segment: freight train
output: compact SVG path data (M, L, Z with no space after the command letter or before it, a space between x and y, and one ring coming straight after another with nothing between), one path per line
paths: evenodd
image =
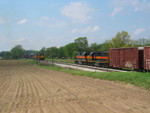
M75 57L75 63L82 64L91 65L95 65L103 67L107 67L123 69L128 69L144 71L150 71L150 46L146 46L148 47L141 47L123 48L113 48L108 51L99 52L95 52L87 53L89 52L78 53Z
M45 60L45 55L43 54L26 54L25 53L24 58L29 59L44 60Z

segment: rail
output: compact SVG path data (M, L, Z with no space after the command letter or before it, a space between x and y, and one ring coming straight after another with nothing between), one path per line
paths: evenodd
M51 65L54 65L62 67L66 67L71 69L80 70L90 71L97 72L127 72L123 70L111 69L111 68L97 67L85 65L76 64L63 62L57 61L53 61L55 60L51 61L46 60L42 62L46 62Z

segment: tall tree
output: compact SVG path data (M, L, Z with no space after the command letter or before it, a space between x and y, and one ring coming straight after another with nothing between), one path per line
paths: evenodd
M45 55L46 58L51 58L51 48L46 48Z
M67 44L64 48L65 52L64 50L66 56L72 58L73 56L74 51L77 51L77 44L75 43L71 43Z
M22 58L23 54L24 56L25 51L21 45L17 45L11 49L11 54L12 58L17 59Z
M45 46L44 48L43 46L42 49L41 48L40 53L45 54L46 50Z
M132 40L130 38L130 34L129 36L128 32L124 31L120 32L119 31L113 39L112 37L112 41L111 39L109 46L112 48L116 48L125 47L129 47L133 46Z
M141 38L141 39L136 40L135 43L137 46L150 46L150 39Z
M101 45L96 43L92 43L90 46L90 51L98 51L101 47Z
M12 57L10 52L8 51L4 51L0 52L0 57L3 59L11 59Z
M58 57L61 58L65 58L66 57L65 52L65 47L60 47L58 50Z
M49 48L50 52L50 56L51 58L55 58L58 57L58 48L54 46L54 47Z
M89 45L88 42L87 37L80 37L76 39L75 40L76 45L77 43L78 51L80 52L87 51Z
M100 44L100 48L99 51L108 51L110 47L110 41L105 41L104 43Z

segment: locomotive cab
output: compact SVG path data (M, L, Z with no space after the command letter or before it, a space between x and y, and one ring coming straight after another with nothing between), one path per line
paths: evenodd
M80 64L87 64L87 55L90 53L86 52L78 52L76 56L75 57L75 63Z
M108 66L108 52L107 51L99 52L101 51L97 51L95 52L91 52L89 56L88 57L88 65L93 65L105 67Z

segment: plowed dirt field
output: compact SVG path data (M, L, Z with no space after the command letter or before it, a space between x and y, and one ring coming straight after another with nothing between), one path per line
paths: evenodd
M37 67L22 61L14 60L0 60L0 113L150 113L150 92L136 87L128 84L117 83L109 81L94 79L86 77L74 76L66 73L48 70Z

